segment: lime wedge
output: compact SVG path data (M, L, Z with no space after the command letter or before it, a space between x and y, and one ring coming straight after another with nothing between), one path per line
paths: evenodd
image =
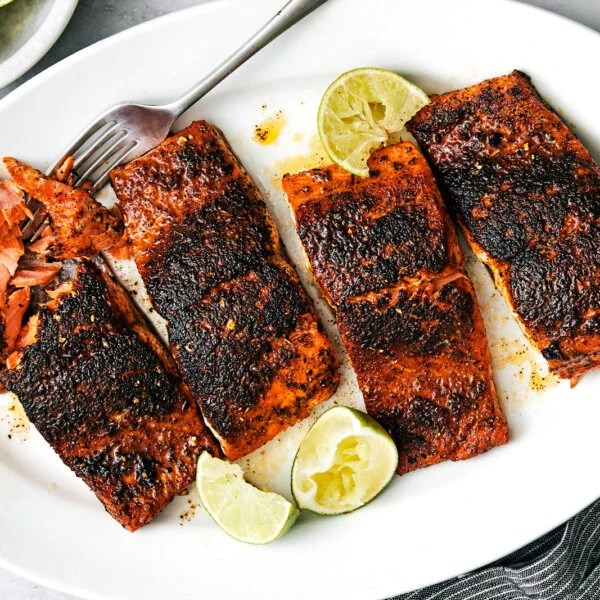
M261 491L244 480L242 469L237 465L214 457L205 451L199 458L197 472L196 483L202 504L215 522L227 533L234 538L245 543L264 544L274 541L286 532L295 521L299 513L297 508L278 494Z
M337 406L326 411L313 425L302 442L294 460L292 468L292 493L299 507L324 515L331 515L349 512L361 507L370 501L383 490L390 481L398 465L398 452L395 444L387 432L372 418L361 412L347 407Z
M394 72L377 68L360 68L343 73L327 89L322 98L318 113L318 130L323 145L332 161L352 173L364 177L369 176L367 161L372 151L394 139L403 130L405 123L425 105L429 102L429 98L420 88Z

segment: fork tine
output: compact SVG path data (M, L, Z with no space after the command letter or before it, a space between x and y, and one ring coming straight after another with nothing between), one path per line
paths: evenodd
M108 180L108 175L111 170L119 164L123 162L126 158L134 149L138 144L134 141L129 141L122 149L115 153L110 161L106 161L105 166L100 172L102 174L97 174L97 179L91 189L91 193L94 194L102 188Z
M81 145L72 152L71 153L74 159L73 169L76 170L98 151L112 138L114 131L118 126L117 121L110 121L98 129L92 136L92 138L87 138L82 141Z
M99 130L106 126L110 122L100 121L96 121L85 130L78 135L77 137L63 153L60 158L51 168L46 171L46 176L52 176L56 168L60 166L68 156L72 156L83 147L85 147L86 143L97 134Z
M78 172L78 178L74 183L74 187L78 187L87 179L111 156L121 143L123 139L127 134L126 130L121 129L108 139L103 146L99 148L99 152L92 155L89 160L81 164L82 170Z
M30 195L26 195L26 200L25 204L27 209L32 212L35 213L40 204L38 201L31 196Z
M33 216L22 229L22 238L25 243L32 243L37 239L42 231L46 216L46 211L44 206L40 204L33 214Z

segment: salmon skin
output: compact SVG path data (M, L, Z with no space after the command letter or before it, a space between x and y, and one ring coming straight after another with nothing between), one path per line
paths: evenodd
M244 456L308 415L311 408L333 395L339 380L337 360L295 272L285 260L276 229L255 186L215 127L199 120L146 155L112 171L111 181L122 207L133 255L155 309L167 320L170 346L182 374L200 407L206 421L219 440L226 455L231 461Z
M507 441L509 432L494 389L484 327L472 285L462 269L462 252L427 163L412 143L406 142L375 151L369 161L370 177L363 180L334 165L283 177L283 187L294 212L297 229L316 280L336 312L336 324L354 367L368 412L388 430L399 448L399 474L448 459L457 460L469 458Z
M561 119L539 95L525 74L515 71L508 75L485 81L471 87L438 96L409 122L408 127L425 151L452 211L474 252L490 269L496 282L524 331L549 362L550 369L563 378L576 378L589 370L600 366L600 170L589 153Z
M135 314L125 293L102 271L91 262L84 261L77 268L74 277L49 294L54 297L38 309L23 328L12 369L5 370L0 377L6 388L17 395L31 421L64 462L91 488L110 514L128 530L134 531L154 518L171 499L191 484L194 478L197 458L204 448L219 456L218 446L203 422L189 393L174 374L174 366L166 351Z

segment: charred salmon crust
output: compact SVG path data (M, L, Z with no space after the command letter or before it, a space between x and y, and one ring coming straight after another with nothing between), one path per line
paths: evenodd
M205 418L228 458L234 460L256 449L288 427L307 416L311 408L330 397L338 385L337 360L295 272L285 260L275 228L259 192L218 131L208 123L199 121L167 140L149 154L111 172L112 185L121 202L134 257L155 308L167 320L170 346L181 372Z
M192 391L199 400L202 413L221 438L224 452L229 456L243 455L255 448L255 439L269 439L298 419L307 417L314 397L321 398L330 393L332 380L336 381L336 371L330 348L290 267L282 262L264 264L244 275L215 287L197 302L187 308L185 320L175 319L168 325L171 347Z
M450 233L453 229L445 211L441 198L427 166L412 145L401 145L391 153L375 153L370 162L372 176L366 180L350 174L333 165L284 178L285 188L295 213L297 228L317 280L331 304L337 304L350 296L376 290L421 273L435 274L461 263L462 257L457 245L449 246ZM405 183L410 177L411 185Z
M284 176L283 186L295 214L297 228L318 283L335 308L338 328L355 370L368 412L387 428L399 448L399 474L448 459L466 459L508 441L508 429L494 390L484 328L472 284L462 270L462 252L427 163L412 143L406 142L374 152L369 163L371 175L368 179L356 178L335 166Z
M29 322L34 331L28 331L28 343L23 349L15 368L3 372L1 378L6 387L17 395L31 421L64 462L91 488L111 515L130 531L134 531L154 518L175 495L181 492L193 481L197 457L204 448L218 454L218 446L203 422L185 387L171 373L171 367L161 359L160 344L141 323L132 326L136 315L128 314L116 284L92 263L84 262L78 267L73 279L61 286L54 299L42 306Z
M515 71L509 75L485 81L474 86L438 96L411 120L408 127L423 148L436 174L449 205L473 250L492 272L495 280L525 332L548 360L551 369L563 378L574 378L600 365L600 188L600 170L589 153L558 116L539 95L525 74Z
M159 312L167 318L199 300L214 286L241 276L266 262L271 254L273 232L262 208L258 209L254 206L256 200L235 182L212 199L210 203L200 205L196 211L173 223L164 233L164 237L155 243L152 253L140 252L139 247L135 246L136 256L147 257L147 262L143 262L146 285Z
M337 324L352 361L370 414L389 430L399 447L399 472L404 472L448 459L467 459L508 440L505 420L497 405L489 364L487 346L472 284L464 275L445 284L437 291L433 286L393 287L365 297L355 297L338 308Z

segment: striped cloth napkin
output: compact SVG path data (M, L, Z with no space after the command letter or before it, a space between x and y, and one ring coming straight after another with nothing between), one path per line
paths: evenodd
M538 540L499 561L473 572L439 584L396 597L390 600L596 600L600 599L600 499L591 505L565 524L555 529Z

